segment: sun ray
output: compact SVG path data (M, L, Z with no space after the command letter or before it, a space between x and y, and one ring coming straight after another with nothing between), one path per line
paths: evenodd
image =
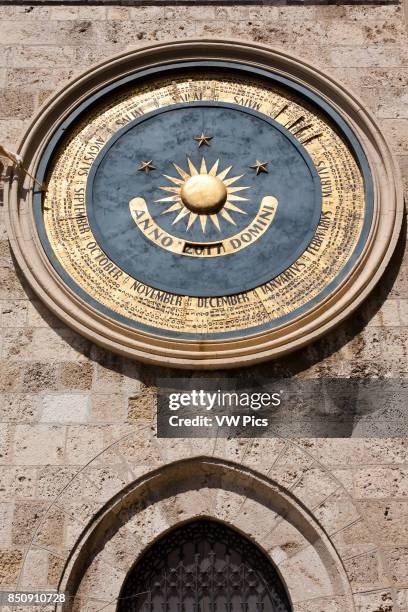
M181 202L177 202L177 203L169 207L162 212L162 214L173 212L176 210L179 210L184 207L183 206Z
M191 158L187 158L188 163L191 175L192 176L198 175L199 174L198 171L191 160L189 159Z
M198 214L194 213L191 212L188 221L187 226L187 230L189 230L196 220L198 216Z
M235 221L234 220L225 209L224 207L223 209L221 209L220 213L222 217L230 222L231 224L236 225Z
M219 232L221 230L220 225L220 223L217 214L216 214L209 215L210 218L213 223Z
M232 195L228 195L228 200L233 201L248 201L248 198L242 197L243 196Z
M252 187L249 186L231 186L244 176L244 174L226 179L233 166L229 166L217 174L221 162L218 158L209 170L204 156L197 165L187 156L188 170L183 169L174 162L173 166L181 178L168 175L162 175L173 185L169 186L161 186L160 189L171 194L154 201L158 203L169 203L161 214L176 213L171 222L173 226L185 217L187 221L186 230L190 230L198 218L202 232L205 233L208 226L208 219L211 218L211 224L221 233L221 217L233 226L238 225L230 213L249 214L244 209L233 202L248 202L250 199L237 194ZM217 212L201 213L198 209L195 213L193 206L189 207L181 197L182 190L189 180L197 176L209 176L214 177L222 181L226 190L226 199L221 209Z
M226 185L227 187L240 179L244 175L240 175L224 180L225 187Z
M239 191L250 189L250 186L244 186L240 187L228 187L227 190L228 193L235 193Z
M201 226L203 233L205 233L206 226L207 220L207 215L199 215L199 218Z
M164 174L163 176L175 184L181 186L183 185L185 181L181 179Z
M211 176L216 176L216 174L218 167L219 163L219 159L218 158L208 173Z
M175 196L170 196L162 198L155 200L155 202L165 202L180 201L180 196L178 195L173 195Z
M235 211L243 214L247 214L247 212L238 207L231 203L232 202L227 201L224 206L225 206L226 209Z
M180 167L177 164L173 163L173 165L177 171L184 181L188 180L190 177L190 175Z
M176 224L177 222L190 213L191 212L187 209L183 207L173 221L172 220L172 225Z
M160 186L160 189L167 192L174 193L180 193L180 187L162 186Z
M224 179L227 175L231 169L232 167L233 166L229 166L223 171L217 175L217 178L221 179L219 180L224 180Z

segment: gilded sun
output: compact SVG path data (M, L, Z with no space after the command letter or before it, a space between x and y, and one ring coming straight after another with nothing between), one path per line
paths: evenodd
M156 202L164 204L171 204L161 214L177 213L173 220L172 225L187 217L187 230L189 230L198 218L203 233L206 232L208 218L219 232L221 230L220 218L224 219L231 224L237 225L231 213L247 214L248 213L233 202L245 203L249 199L236 194L250 188L246 186L238 186L232 187L243 175L227 178L232 168L231 165L218 173L219 161L218 159L208 171L204 157L198 170L188 157L189 172L184 170L173 162L173 166L180 177L175 177L167 175L162 175L174 185L170 186L161 186L160 189L172 195L158 199Z

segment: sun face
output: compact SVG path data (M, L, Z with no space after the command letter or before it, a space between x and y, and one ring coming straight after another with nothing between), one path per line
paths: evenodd
M228 167L217 174L219 163L218 159L209 171L203 157L199 171L189 159L188 160L189 172L185 171L177 165L173 164L180 178L164 175L174 186L161 186L160 190L173 194L155 201L163 204L172 203L161 214L177 213L172 222L173 226L188 215L187 228L188 231L198 218L203 233L205 233L208 219L210 219L214 226L220 231L220 216L231 224L236 225L235 221L229 211L236 212L240 214L247 214L246 211L237 206L234 202L245 202L249 199L236 194L251 188L247 186L238 186L232 187L243 175L227 178L232 166Z

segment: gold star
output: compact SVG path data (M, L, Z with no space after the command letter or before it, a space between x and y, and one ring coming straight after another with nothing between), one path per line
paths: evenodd
M194 137L194 141L195 139L198 143L198 147L200 148L203 144L204 145L210 146L210 142L209 142L213 137L205 135L203 131L201 135L202 136L198 136Z
M256 175L258 175L261 173L268 173L268 168L267 170L268 162L261 162L258 160L256 160L256 162L254 165L250 166L250 168L256 170Z
M151 160L148 161L142 161L140 166L138 169L139 171L143 171L147 174L151 171L156 169Z

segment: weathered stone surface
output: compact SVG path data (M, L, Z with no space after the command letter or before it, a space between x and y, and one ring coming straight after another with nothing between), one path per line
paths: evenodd
M49 554L48 565L47 583L49 587L56 588L58 585L62 572L65 563L65 559L53 554Z
M69 427L67 431L66 458L69 465L85 465L103 450L104 446L103 439L103 429L96 427L89 427L85 428L81 426Z
M22 369L20 364L11 362L7 360L0 362L0 392L17 392L21 390L21 379Z
M156 394L155 389L146 389L134 397L130 397L128 401L128 415L127 420L132 423L143 422L150 422L156 415L157 408L156 405Z
M56 368L53 364L49 364L42 362L32 362L24 368L20 363L20 368L23 372L22 390L25 392L31 392L36 393L46 390L55 390L57 387L57 372Z
M33 498L35 493L36 477L36 470L32 468L5 466L0 466L0 499L6 501L15 501L23 498Z
M14 450L14 460L17 465L41 465L49 463L61 464L63 460L65 441L65 428L52 426L40 425L35 426L29 425L16 425L16 432Z
M63 492L72 479L78 472L78 468L69 466L46 466L39 470L38 477L37 494L40 499L56 500L57 496L59 497Z
M59 386L64 389L75 390L87 390L91 388L92 384L93 369L91 363L85 363L67 362L60 365L58 376Z
M0 584L3 588L6 587L13 587L17 579L22 563L22 552L17 550L0 550Z
M0 549L8 548L11 544L12 525L14 509L14 504L9 502L3 503L3 501L0 505Z
M43 397L43 408L41 417L41 421L45 423L87 423L89 415L89 395L81 393L58 393L54 394L48 394Z
M25 588L33 587L36 585L40 585L44 586L47 584L48 564L48 558L49 554L48 551L41 549L30 549L25 559L22 580L22 586Z
M115 393L107 394L93 393L90 411L90 420L95 422L106 423L112 423L122 421L126 412L125 400L123 396Z
M36 530L45 513L48 508L44 502L31 503L25 502L20 502L16 504L14 512L12 528L12 540L14 545L26 545L31 543L35 536Z

